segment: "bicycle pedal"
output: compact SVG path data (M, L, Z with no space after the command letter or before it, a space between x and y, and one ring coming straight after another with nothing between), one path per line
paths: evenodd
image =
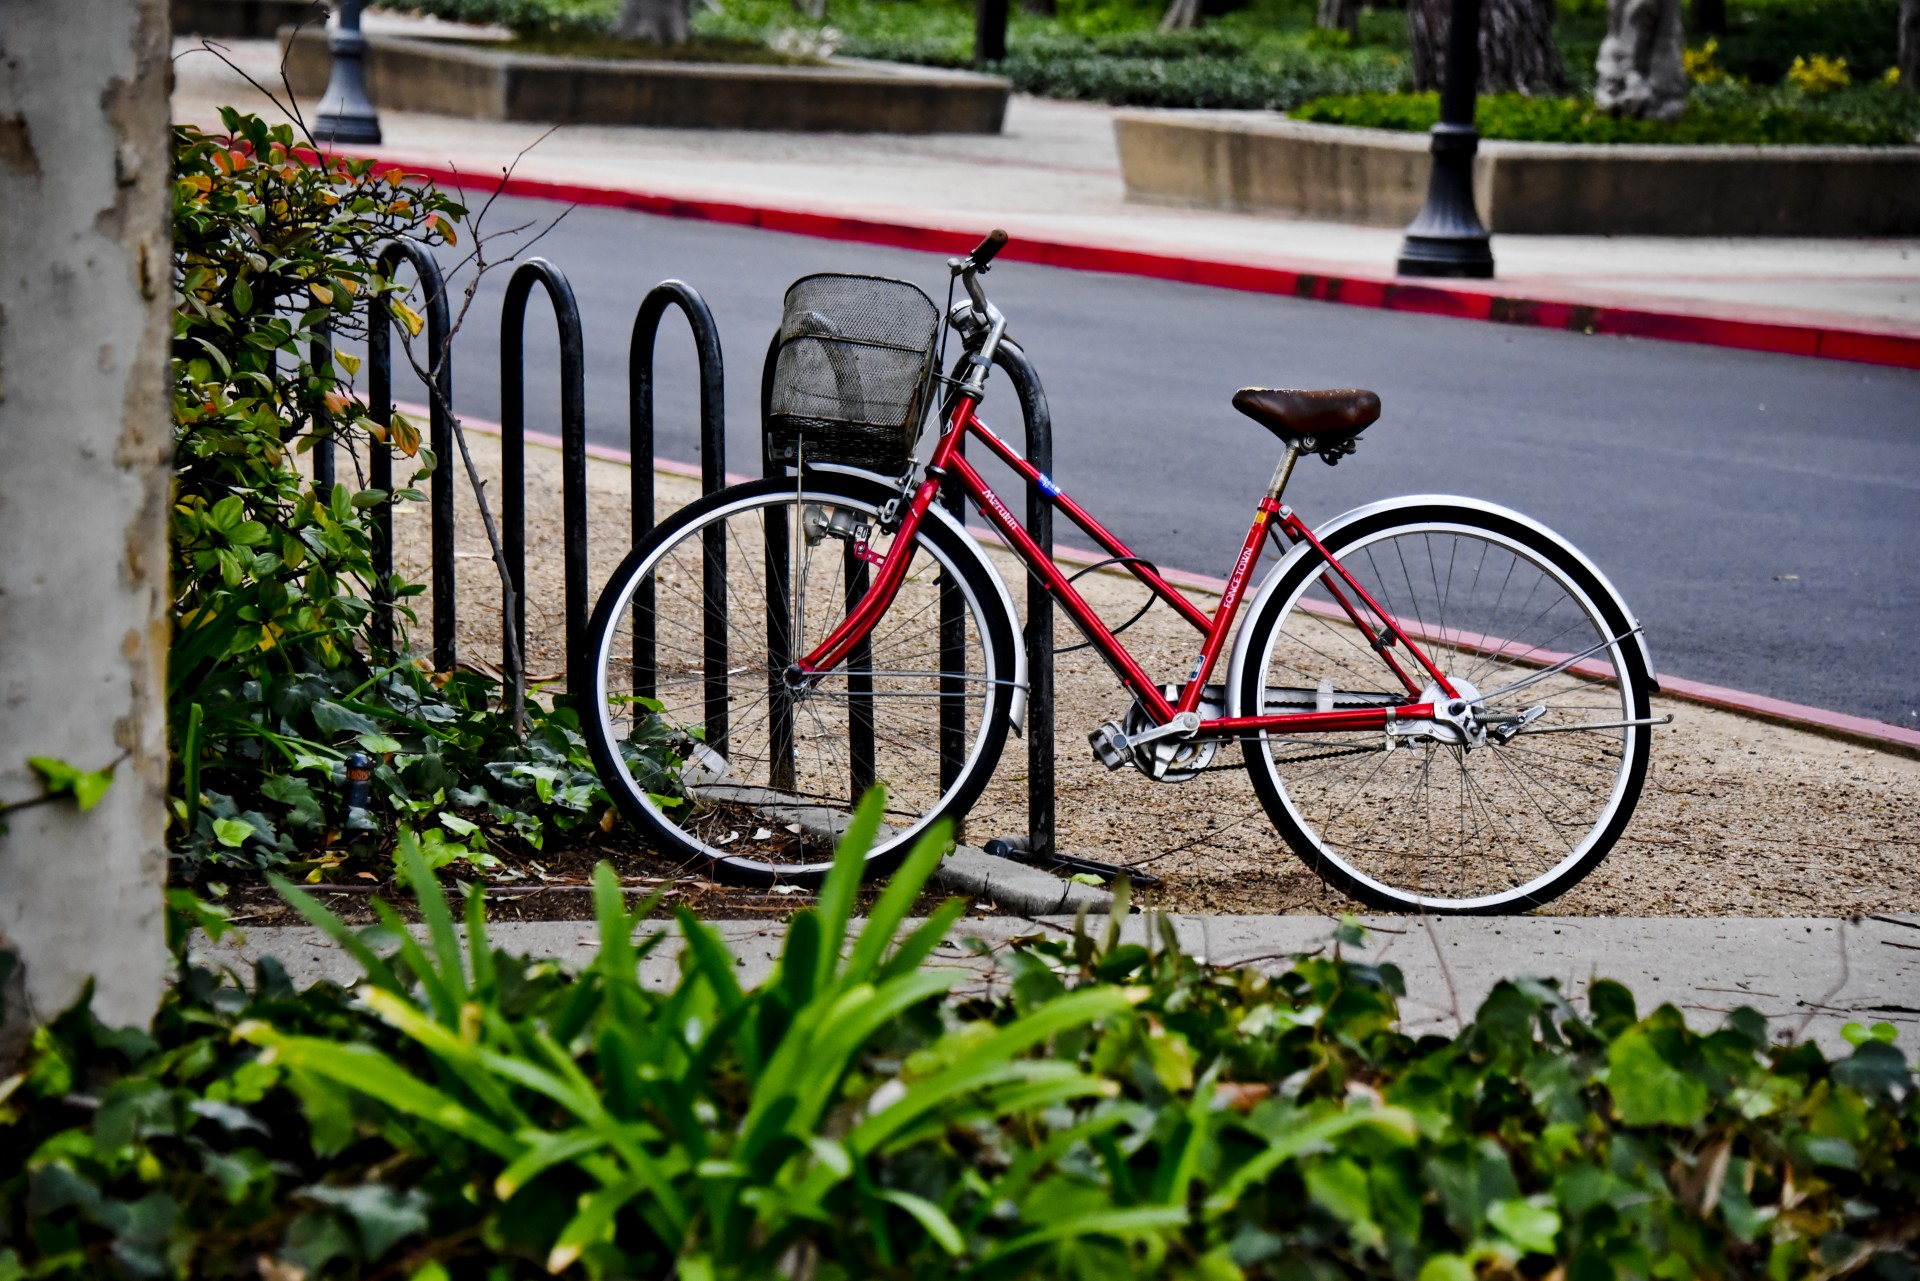
M1132 760L1132 750L1128 740L1118 723L1109 721L1087 735L1095 759L1111 771L1120 769Z

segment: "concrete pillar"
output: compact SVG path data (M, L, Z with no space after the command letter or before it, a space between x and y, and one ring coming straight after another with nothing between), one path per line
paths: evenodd
M7 0L0 4L0 808L0 949L0 986L17 1036L21 996L39 1019L70 1005L90 975L97 980L96 1013L110 1024L146 1023L157 1003L167 969L163 911L166 756L164 676L169 627L167 549L171 438L167 371L170 306L167 0ZM32 804L44 791L27 757L50 756L91 771L115 763L115 779L103 800L84 813L70 800Z

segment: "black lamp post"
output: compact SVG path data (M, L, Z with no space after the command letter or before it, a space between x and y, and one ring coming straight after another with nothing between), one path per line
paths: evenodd
M1007 31L1009 16L1009 0L976 0L976 29L975 62L982 65L1003 61L1007 55Z
M363 60L367 44L359 26L364 0L338 0L335 19L328 37L332 63L329 83L318 107L314 136L321 142L379 145L382 138L377 112L367 93Z
M1440 122L1432 129L1430 186L1423 206L1407 230L1396 269L1402 276L1492 278L1495 269L1488 233L1477 214L1473 189L1473 164L1480 137L1473 123L1480 65L1478 38L1482 0L1453 0L1441 94Z

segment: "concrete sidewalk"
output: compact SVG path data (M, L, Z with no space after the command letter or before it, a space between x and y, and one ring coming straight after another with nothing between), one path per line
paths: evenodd
M1390 278L1402 235L1399 230L1133 204L1125 199L1109 107L1015 96L1001 136L797 134L574 126L557 129L396 112L382 113L385 145L366 153L473 175L475 191L485 191L510 165L518 177L567 186L646 194L693 202L720 202L978 234L997 224L1024 238L1342 277ZM1920 240L1744 240L1497 236L1498 289L1539 301L1649 309L1717 319L1855 329L1920 338ZM272 113L256 91L191 39L176 41L175 119L214 122L222 102ZM261 82L277 86L277 51L269 41L232 42L227 56Z
M1920 1041L1920 916L1887 915L1852 921L1814 918L1617 918L1551 917L1463 918L1365 917L1369 942L1346 953L1352 959L1399 966L1407 982L1402 1024L1408 1031L1450 1033L1471 1016L1497 980L1525 976L1555 979L1578 1007L1592 979L1614 978L1632 989L1642 1014L1670 1001L1699 1029L1717 1026L1728 1011L1747 1005L1768 1016L1776 1039L1815 1039L1831 1053L1845 1050L1841 1030L1848 1022L1890 1022L1900 1029L1899 1045L1911 1057ZM1291 955L1329 950L1336 921L1322 916L1173 916L1183 950L1217 964L1283 969ZM359 968L319 932L302 926L246 930L245 939L204 950L209 959L240 969L267 953L278 958L298 985L325 978L352 983ZM497 946L584 966L599 944L592 921L498 922L489 931ZM998 949L1017 936L1072 930L1072 920L976 917L960 922L934 962L972 967L989 983L1005 980L1004 972L973 954L962 940L979 939ZM782 945L783 926L763 921L717 921L712 923L740 961L740 981L750 985L766 977ZM677 939L671 939L642 964L643 980L668 985L677 973ZM1135 916L1125 924L1128 938L1143 940L1147 918ZM671 922L649 922L641 931L672 930ZM1093 917L1092 928L1103 931L1106 918Z

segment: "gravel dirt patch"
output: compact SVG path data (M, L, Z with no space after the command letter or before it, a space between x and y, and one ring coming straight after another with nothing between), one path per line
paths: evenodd
M1920 829L1920 762L1674 700L1656 698L1653 712L1674 714L1675 724L1656 731L1647 784L1631 827L1599 868L1547 910L1566 915L1741 915L1844 916L1920 911L1920 865L1910 833ZM1149 869L1165 880L1151 901L1181 912L1249 913L1341 912L1353 906L1303 867L1276 836L1242 771L1223 769L1180 784L1156 784L1131 768L1109 773L1087 751L1086 732L1125 712L1128 701L1094 652L1085 649L1057 659L1058 840L1062 851ZM529 447L527 516L529 671L559 677L563 636L559 454ZM462 660L485 666L500 661L499 590L476 509L463 476L457 513L458 643ZM617 463L589 460L590 590L595 594L629 546L628 469ZM969 843L1025 831L1026 751L1011 738L995 777L965 825ZM1198 652L1198 633L1162 606L1126 632L1125 641L1149 672L1178 680ZM1080 579L1082 591L1112 626L1132 615L1147 595L1132 579L1104 571ZM427 578L427 509L418 503L402 509L396 524L397 563L412 578ZM656 509L662 517L697 496L697 482L658 472ZM495 492L499 449L494 437L470 434L476 461ZM1002 551L994 559L1024 608L1023 571ZM418 637L430 636L430 604L421 596ZM1057 644L1070 646L1082 637L1062 618ZM1237 765L1238 748L1224 747L1214 764Z

